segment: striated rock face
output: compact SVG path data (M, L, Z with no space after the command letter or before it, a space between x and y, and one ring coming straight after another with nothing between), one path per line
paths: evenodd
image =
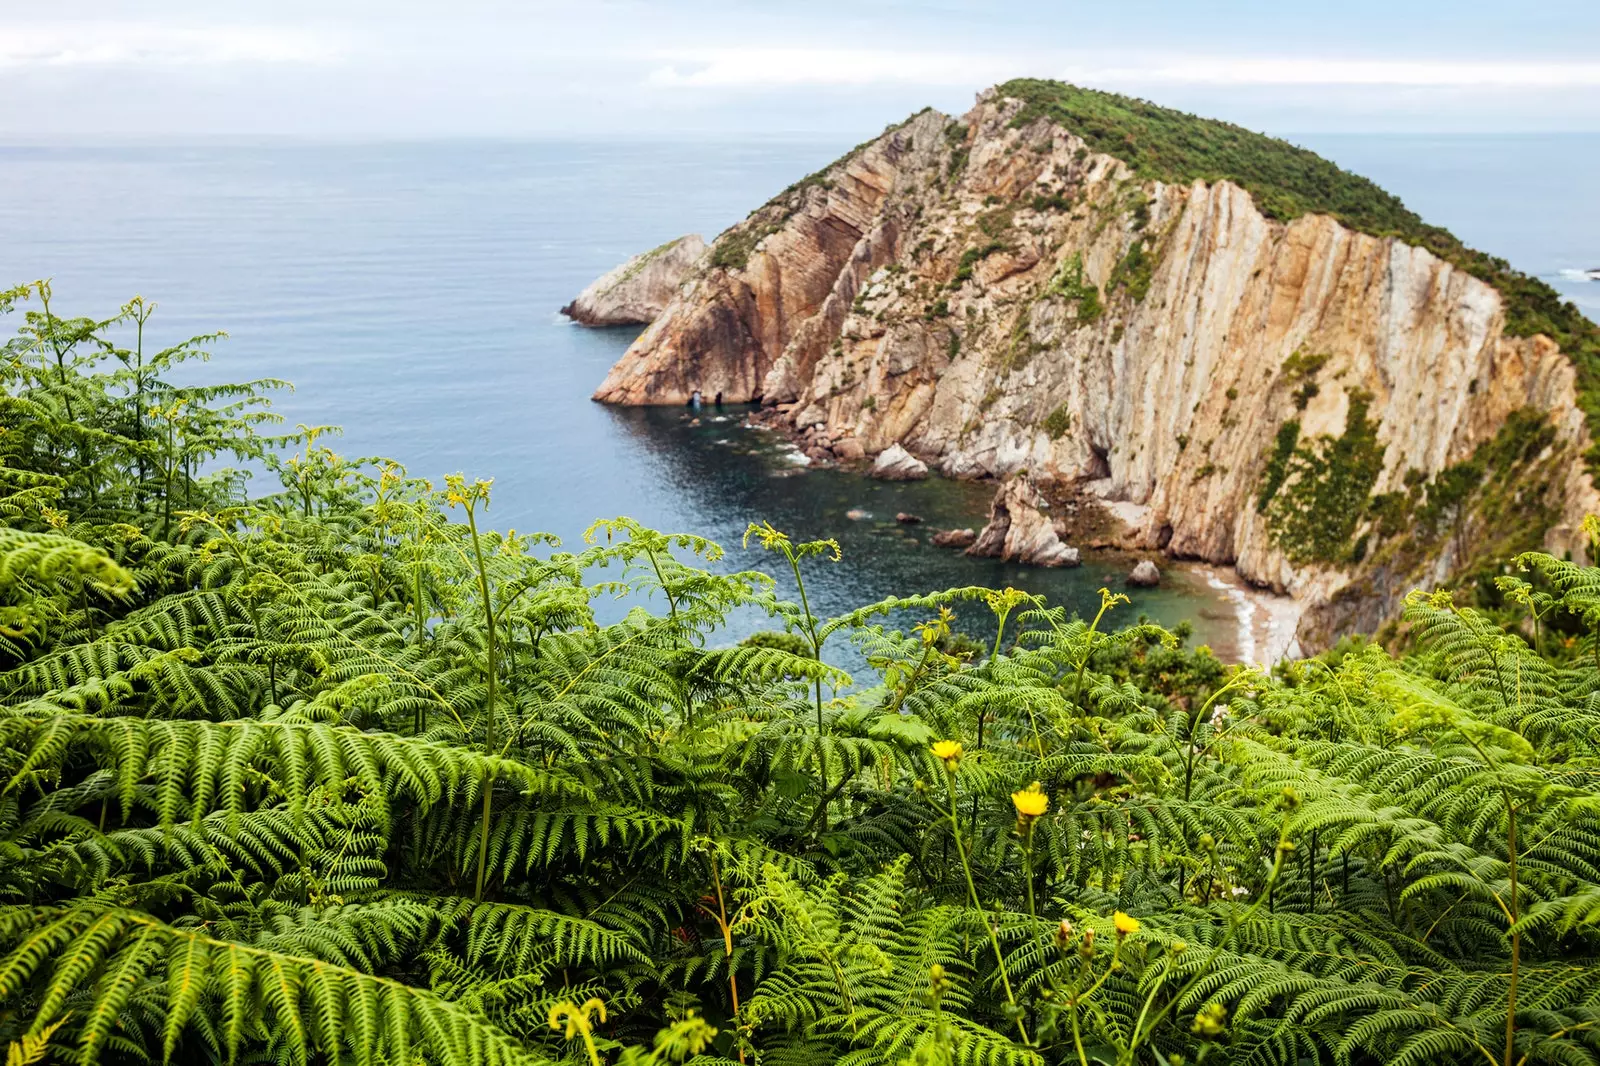
M1077 566L1080 562L1080 551L1062 542L1053 522L1045 513L1050 505L1026 476L1017 476L1009 480L1000 488L991 504L987 523L967 551L968 555L1000 557L1004 560L1046 567Z
M582 325L593 326L647 324L655 320L668 305L685 279L705 254L706 245L699 235L687 235L636 256L593 282L571 303L561 309L561 313Z
M950 476L1004 478L1018 471L1073 490L1104 522L1093 541L1234 565L1245 580L1296 597L1302 646L1315 651L1341 630L1374 628L1394 615L1411 587L1439 585L1502 552L1534 547L1585 554L1580 518L1600 503L1580 456L1589 445L1570 360L1545 336L1509 337L1501 292L1418 246L1352 231L1326 215L1269 219L1244 188L1229 182L1170 184L1148 179L1045 117L1014 125L1022 104L990 90L960 122L926 110L782 195L723 235L666 309L613 368L595 398L618 404L682 404L693 390L778 405L776 418L872 456L902 445ZM1014 479L996 497L1007 525L989 524L976 546L1017 557L1051 522L1034 523Z

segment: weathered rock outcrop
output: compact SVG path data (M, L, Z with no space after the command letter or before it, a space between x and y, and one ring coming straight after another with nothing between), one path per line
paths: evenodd
M1000 557L1004 560L1046 567L1077 566L1080 562L1080 551L1062 542L1053 522L1045 513L1049 508L1049 503L1026 476L1017 476L1010 479L1000 488L990 506L987 523L967 551L968 555Z
M655 320L670 303L681 285L705 254L707 246L699 235L687 235L632 258L593 282L573 301L561 309L562 314L585 326L644 325Z
M959 122L927 110L795 186L723 235L669 306L614 367L595 397L608 403L681 404L693 390L776 404L775 420L873 455L901 445L951 476L1005 478L1019 470L1072 489L1107 524L1094 541L1235 565L1246 581L1293 595L1302 606L1300 642L1313 651L1347 628L1373 628L1394 614L1410 588L1440 584L1500 553L1537 546L1584 555L1581 517L1600 503L1581 456L1589 444L1572 363L1547 336L1511 336L1502 291L1421 246L1356 231L1323 213L1271 218L1244 187L1228 181L1162 182L1091 146L1080 133L993 89ZM1000 551L1019 537L1011 479L996 501L1009 516Z
M877 479L899 481L923 479L929 477L929 469L926 463L912 455L899 444L893 444L879 453L870 470L870 475Z
M977 536L976 531L970 528L960 528L941 531L934 534L931 540L932 545L936 547L967 548L976 542Z
M1151 560L1145 559L1137 563L1131 570L1126 579L1127 584L1136 587L1154 587L1160 584L1161 577L1160 570Z

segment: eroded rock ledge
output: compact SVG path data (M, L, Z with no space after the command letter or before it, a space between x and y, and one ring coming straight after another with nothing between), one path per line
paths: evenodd
M561 313L580 324L588 326L645 325L655 320L670 303L679 288L705 255L706 245L699 235L687 235L635 256L589 285L577 298L561 309Z
M770 405L764 415L822 457L871 458L898 444L947 476L998 479L1008 515L1019 472L1062 491L1104 519L1078 546L1116 546L1235 566L1244 581L1296 598L1301 646L1316 651L1339 632L1374 628L1395 615L1405 594L1530 547L1586 554L1580 519L1600 504L1581 456L1589 445L1571 363L1546 336L1510 337L1498 290L1419 246L1350 230L1328 215L1268 218L1245 189L1230 182L1171 184L1149 179L1048 118L1018 120L1024 104L991 90L960 121L926 110L794 187L721 236L660 315L613 368L594 398L616 404L681 404L695 391Z

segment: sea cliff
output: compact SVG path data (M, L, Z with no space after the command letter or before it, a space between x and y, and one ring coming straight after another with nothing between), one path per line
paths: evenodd
M1054 83L1018 82L986 92L960 121L925 110L781 194L720 237L596 392L596 400L629 404L682 404L694 391L772 406L771 419L818 451L853 460L899 444L949 477L1028 478L1067 544L1110 544L1234 566L1247 582L1295 597L1302 647L1321 648L1336 632L1379 627L1413 586L1488 579L1487 561L1528 547L1585 555L1582 515L1600 507L1584 457L1591 445L1584 409L1594 327L1544 299L1536 284L1416 220L1394 198L1310 155L1236 128ZM1182 154L1187 122L1212 155Z

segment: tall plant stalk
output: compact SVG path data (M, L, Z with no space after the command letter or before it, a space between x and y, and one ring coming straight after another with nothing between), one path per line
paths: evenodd
M497 631L488 572L476 520L476 505L481 500L487 506L490 482L480 480L468 487L460 476L452 476L446 496L451 504L463 506L466 512L480 597L485 619L487 697L486 702L484 749L486 754L493 755L496 741L497 693ZM493 777L484 782L474 894L475 901L483 898L492 815Z

